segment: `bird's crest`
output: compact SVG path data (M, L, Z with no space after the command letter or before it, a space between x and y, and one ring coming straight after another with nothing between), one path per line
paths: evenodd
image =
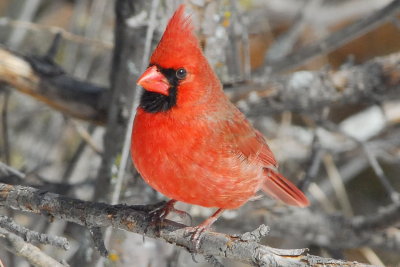
M194 28L190 16L185 16L185 5L180 5L179 7L169 21L165 31L157 47L153 53L151 58L150 63L157 64L165 68L171 68L178 67L190 59L193 60L198 56L202 56L201 49L197 38L194 33Z

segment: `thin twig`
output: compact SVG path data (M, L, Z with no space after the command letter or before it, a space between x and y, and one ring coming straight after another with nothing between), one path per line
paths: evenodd
M3 149L2 149L4 160L6 164L10 164L10 146L9 139L8 118L8 110L9 104L10 94L9 90L6 89L3 94L3 102L1 114L2 120L1 124L2 132L2 137Z
M28 2L21 6L21 11L19 15L19 20L24 21L31 21L34 19L42 1L43 0L33 0ZM22 28L17 28L12 31L9 38L8 43L11 47L18 47L23 40L26 35L26 30Z
M86 24L84 35L89 39L94 39L100 35L101 35L102 25L106 19L105 15L105 11L109 9L108 6L113 4L111 1L94 1L89 3L91 7L89 12L88 21L87 26ZM84 46L83 49L82 57L77 63L74 69L74 74L78 77L85 79L87 79L89 75L94 59L94 52L96 47L90 46Z
M74 153L69 161L67 166L64 171L62 176L62 180L63 182L67 182L71 176L71 175L75 168L80 158L83 153L85 148L88 143L84 140L81 140L76 149ZM97 126L91 125L90 125L87 130L86 130L90 137L94 131L96 127Z
M342 178L339 172L331 154L325 154L323 158L323 160L328 176L336 195L344 214L349 217L353 215L353 210Z
M43 253L40 249L33 245L26 242L20 237L4 229L0 228L0 245L4 247L7 250L13 253L26 259L31 265L38 267L66 267L54 259Z
M305 47L293 54L292 54L280 61L275 62L271 65L266 65L274 72L278 72L292 69L315 57L329 52L341 46L367 32L390 20L400 9L400 0L394 0L380 10L332 34L326 38L306 47Z
M279 61L283 59L289 55L292 51L298 40L303 30L307 24L306 18L320 6L322 2L318 0L309 0L306 2L304 2L303 6L299 9L299 13L293 25L290 29L276 39L275 41L268 50L266 54L265 62L269 64Z
M26 176L27 175L21 172L16 169L13 168L2 162L0 162L0 171L1 171L5 173L15 175L20 178L23 179L25 179Z
M34 242L38 242L43 244L47 244L67 250L69 249L69 244L66 238L62 237L55 236L51 236L33 231L19 225L14 221L12 219L2 215L0 215L0 227L21 237L23 237L26 242L30 243Z
M49 33L56 34L60 33L63 38L77 43L80 43L92 46L96 46L100 48L106 49L108 50L113 48L113 44L103 41L87 38L80 35L77 35L67 31L61 27L53 26L42 25L26 21L15 20L5 17L0 17L0 26L8 25L14 27L25 28L34 31L48 31Z
M393 204L380 208L375 214L368 216L358 216L352 219L351 225L355 229L359 231L364 230L362 231L371 230L378 230L393 226L399 223L400 219L400 203L393 203Z
M89 227L89 230L93 240L94 244L96 248L100 253L100 255L104 257L108 257L108 251L105 246L105 241L104 241L102 232L100 227Z
M399 202L400 200L400 194L396 191L386 175L376 158L374 154L369 147L367 143L363 142L361 142L361 147L362 147L375 174L378 178L385 189L388 193L390 197L393 202Z
M103 152L101 148L96 144L88 130L87 130L83 127L76 121L75 120L71 120L71 123L73 127L79 135L89 146L94 152L101 156Z
M369 162L376 175L390 196L393 202L400 202L400 194L396 191L386 175L370 149L369 150L368 143L350 135L338 127L335 123L324 121L323 126L332 131L336 131L346 137L358 144L363 150L366 155Z
M321 160L324 152L318 139L318 137L316 134L316 129L314 129L313 138L311 145L310 161L309 162L307 171L304 178L302 179L298 185L299 189L306 190L309 184L314 181L319 171L321 163Z

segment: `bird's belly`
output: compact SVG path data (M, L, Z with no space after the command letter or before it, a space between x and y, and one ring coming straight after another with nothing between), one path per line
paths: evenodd
M139 171L148 184L158 191L170 198L187 203L208 207L214 207L230 209L237 208L242 205L255 195L256 191L260 188L262 180L262 174L253 170L249 171L245 171L237 169L218 168L207 164L203 164L202 160L198 162L178 159L186 158L181 153L178 157L170 156L166 157L161 155L158 158L154 157L152 163L148 162L144 164L151 164L153 168L144 167L141 163L138 166Z
M147 137L135 142L135 138L132 139L134 148L132 151L132 158L137 169L145 181L156 190L170 198L187 203L208 207L215 207L229 209L238 208L251 198L260 189L263 179L262 167L253 165L225 151L220 151L217 144L213 146L203 143L204 140L198 139L192 142L181 140L169 139L159 136L153 140L148 134Z

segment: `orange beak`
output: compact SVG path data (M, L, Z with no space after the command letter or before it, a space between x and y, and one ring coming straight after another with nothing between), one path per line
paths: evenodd
M168 89L169 91L170 86L169 82L163 74L159 72L156 66L152 66L147 69L140 77L137 82L138 85L142 86L145 90L162 94L168 96L169 94Z

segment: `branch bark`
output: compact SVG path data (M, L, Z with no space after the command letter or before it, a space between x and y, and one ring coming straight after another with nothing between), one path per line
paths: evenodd
M249 238L249 235L233 236L215 232L205 231L198 250L195 249L195 245L186 233L184 225L167 220L159 227L151 223L151 217L149 213L155 206L140 206L112 205L101 203L88 202L74 199L24 186L14 186L0 183L0 205L22 211L40 214L75 223L88 227L104 227L109 226L154 238L159 238L193 252L205 255L224 257L230 259L263 266L318 266L322 264L326 266L371 266L355 262L349 262L324 258L307 254L305 249L277 249L259 244L256 238ZM262 225L259 231L265 232L263 227Z
M63 249L68 250L70 246L66 238L55 236L51 236L33 231L19 225L14 221L6 216L0 215L0 228L1 228L17 235L24 238L28 243L33 241L38 242L44 244L49 244Z
M40 249L33 245L26 242L20 237L4 229L0 228L0 245L12 253L25 258L28 262L34 266L39 267L66 267L54 259L43 253Z

